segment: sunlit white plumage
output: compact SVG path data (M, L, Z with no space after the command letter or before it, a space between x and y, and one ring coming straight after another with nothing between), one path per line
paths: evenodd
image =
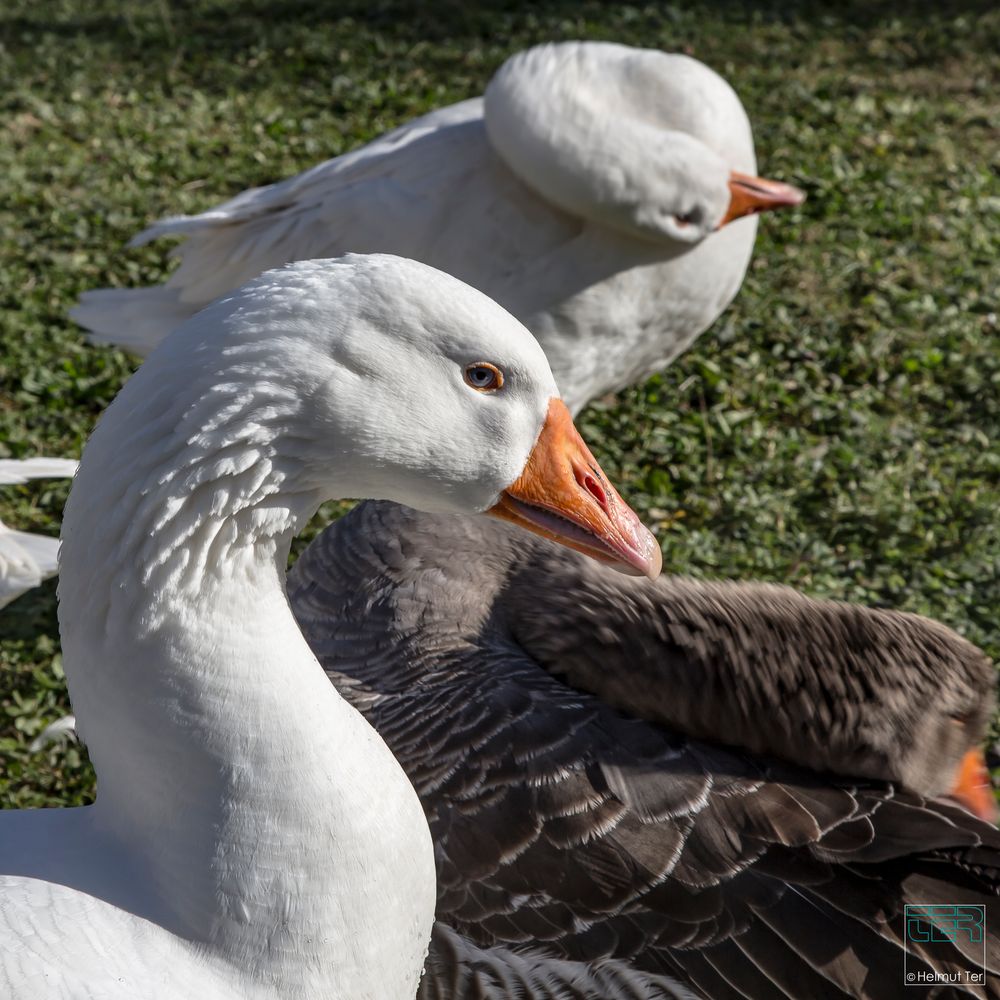
M0 486L23 484L33 479L60 478L72 477L75 473L78 463L73 459L37 457L28 459L0 459Z
M206 998L248 1000L319 996L351 1000L404 1000L415 993L434 910L434 866L425 819L412 788L382 741L328 683L291 617L282 585L290 538L326 497L371 495L445 512L484 511L522 474L556 389L540 347L514 319L484 296L422 265L387 257L351 257L338 261L306 262L262 277L198 315L166 341L118 395L86 447L64 518L60 621L67 677L78 720L99 777L94 807L0 813L0 994L13 1000ZM462 379L462 364L490 359L506 372L504 393L474 393Z
M46 726L29 745L29 750L33 753L41 752L49 743L75 742L77 738L76 729L76 720L74 715L67 715L58 718Z
M38 586L57 572L59 543L56 538L11 529L0 520L0 609L28 590ZM58 478L70 477L76 472L77 461L68 459L38 457L23 460L0 459L0 486L23 484L33 479Z
M521 319L542 343L570 410L577 409L598 390L625 386L667 364L709 326L736 294L748 263L756 229L755 218L740 219L715 231L727 214L729 171L755 173L753 141L747 115L732 88L713 71L690 57L593 41L537 46L506 61L481 99L469 100L432 112L355 150L280 183L252 189L200 215L164 219L137 236L134 245L163 236L182 236L181 265L164 286L135 290L107 289L87 293L73 315L100 342L114 342L143 355L187 315L263 270L290 260L356 251L385 251L425 261L481 289ZM793 204L799 193L785 187L777 204Z
M59 543L57 539L32 533L13 530L0 521L0 609L27 591L38 586L57 572Z

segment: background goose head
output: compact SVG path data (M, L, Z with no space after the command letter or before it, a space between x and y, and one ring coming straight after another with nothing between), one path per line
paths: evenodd
M628 234L659 242L697 244L727 222L758 212L802 203L803 193L790 185L755 177L750 124L735 92L718 74L691 57L609 43L571 42L538 46L510 58L495 75L485 93L485 122L492 144L510 168L526 184L566 211Z

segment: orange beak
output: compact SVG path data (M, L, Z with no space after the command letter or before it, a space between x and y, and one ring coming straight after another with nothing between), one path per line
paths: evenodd
M610 484L576 429L568 410L561 400L552 398L541 433L518 480L504 492L488 513L567 546L629 574L654 578L660 573L662 558L657 541Z
M980 818L991 823L996 823L1000 815L983 753L979 748L968 751L963 758L957 771L956 782L950 794L964 806Z
M784 183L732 171L728 184L732 196L728 209L717 229L736 219L753 214L785 207L797 206L805 200L805 193L799 189Z

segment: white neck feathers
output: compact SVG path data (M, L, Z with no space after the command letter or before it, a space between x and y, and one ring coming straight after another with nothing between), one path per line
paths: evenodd
M412 998L434 907L434 876L429 837L418 800L389 751L360 716L340 699L314 659L291 616L283 586L289 542L324 498L309 482L294 436L299 403L293 390L206 371L202 385L171 381L170 364L146 364L109 409L87 447L66 511L59 593L67 676L78 720L99 776L95 823L115 837L149 877L149 917L239 965L253 976L294 987L289 995Z

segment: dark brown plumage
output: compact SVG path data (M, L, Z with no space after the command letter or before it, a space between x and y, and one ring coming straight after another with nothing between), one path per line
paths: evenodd
M407 770L424 803L436 844L439 878L438 921L420 994L425 1000L713 997L787 998L898 997L903 994L904 903L975 902L1000 911L1000 833L958 807L872 780L835 779L777 759L777 754L839 771L842 751L859 768L879 763L933 784L935 768L923 742L943 732L944 745L975 739L991 698L992 673L980 653L945 628L919 618L810 601L781 588L709 585L680 580L638 584L484 519L439 519L386 504L368 503L332 527L310 546L289 577L290 598L304 632L340 690L372 721ZM959 946L944 942L911 947L908 968L959 974L973 960ZM989 980L982 986L932 988L924 995L1000 997L1000 941L994 933L986 942ZM699 742L679 732L678 723L732 745L744 744L771 756ZM798 705L816 709L808 724L796 724ZM852 692L864 693L854 706L839 704Z
M593 562L567 555L555 546L524 544L513 538L508 560L508 582L496 607L519 644L551 673L636 717L661 723L690 736L773 755L818 771L898 782L927 796L947 794L965 751L983 742L994 707L995 669L983 652L941 624L916 615L810 598L788 587L757 583L721 583L666 576L653 582L622 577Z

